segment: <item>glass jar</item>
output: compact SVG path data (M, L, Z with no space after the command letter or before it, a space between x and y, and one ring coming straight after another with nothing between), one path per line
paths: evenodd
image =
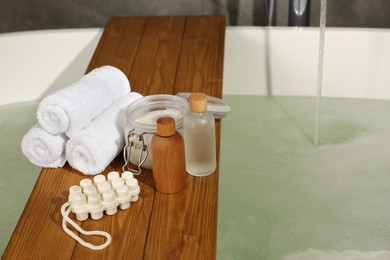
M134 102L128 106L125 112L126 114L126 118L125 137L126 145L123 151L123 155L125 160L125 165L123 166L123 170L130 170L134 173L139 174L141 171L141 166L148 169L152 169L152 156L151 139L156 134L157 130L156 120L160 117L167 116L174 117L177 131L182 134L183 118L188 111L188 101L184 98L178 96L163 94L156 95L146 96ZM129 163L134 165L138 168L136 169L129 168Z

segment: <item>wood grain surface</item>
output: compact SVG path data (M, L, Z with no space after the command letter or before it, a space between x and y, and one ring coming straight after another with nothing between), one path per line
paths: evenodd
M111 216L106 215L100 220L87 220L79 223L86 230L104 230L112 235L112 244L104 250L94 251L84 248L63 232L61 225L62 217L60 211L61 205L67 201L69 187L78 183L83 178L93 178L83 175L66 164L62 169L43 169L32 192L16 228L3 255L3 259L214 259L216 254L217 203L218 199L218 166L215 173L206 177L194 177L187 174L187 187L181 192L174 194L163 194L155 191L151 170L145 170L137 177L141 188L140 199L128 209ZM132 90L147 95L164 93L173 94L180 92L199 92L218 97L222 97L222 80L224 45L225 18L221 16L179 16L175 17L114 17L109 20L86 72L104 65L111 65L119 68L129 77ZM103 174L114 170L121 171L123 160L120 154L107 168ZM217 152L219 158L220 121L216 124L217 138ZM93 243L103 243L103 238L84 238ZM72 220L76 217L71 213Z
M157 192L170 194L179 192L185 188L187 176L185 161L184 140L180 133L176 132L175 134L169 137L162 137L155 135L152 140L153 168L153 178Z

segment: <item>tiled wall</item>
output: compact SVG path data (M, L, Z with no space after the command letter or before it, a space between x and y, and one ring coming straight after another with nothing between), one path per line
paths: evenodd
M0 0L0 32L7 32L40 29L93 27L103 27L110 16L134 16L157 15L198 15L219 14L226 15L229 25L265 25L264 0L64 0L60 1L50 0ZM390 0L328 0L327 26L335 27L367 27L390 28ZM289 0L277 0L277 13L276 20L277 26L287 26ZM320 5L320 0L311 0L311 26L318 26Z

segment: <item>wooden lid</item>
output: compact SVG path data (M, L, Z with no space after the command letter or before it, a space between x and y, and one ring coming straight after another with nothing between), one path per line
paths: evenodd
M168 137L174 135L176 131L175 120L171 117L162 117L157 120L157 134L160 136L164 137Z
M200 113L206 111L207 109L207 97L205 94L201 93L194 93L190 95L189 100L189 107L192 112Z

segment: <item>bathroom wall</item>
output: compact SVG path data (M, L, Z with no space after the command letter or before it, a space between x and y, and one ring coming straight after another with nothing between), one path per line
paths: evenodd
M180 15L198 15L221 14L227 17L228 25L265 25L264 0L113 0L109 1L103 0L65 0L61 1L41 0L0 0L0 32L7 32L42 29L96 27L103 27L110 16ZM370 1L364 0L328 0L327 27L365 27L390 28L390 0L380 0ZM277 26L286 26L288 18L288 6L289 0L277 0L277 14L276 18ZM311 17L311 26L318 26L320 0L312 0Z

